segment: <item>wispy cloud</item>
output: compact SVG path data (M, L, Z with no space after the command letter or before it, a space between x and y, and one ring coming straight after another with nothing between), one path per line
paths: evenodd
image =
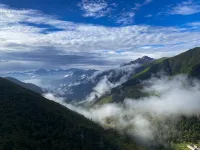
M79 5L83 11L84 12L83 16L86 17L91 17L98 18L106 16L110 11L110 8L108 6L107 2L106 2L103 0L92 1L90 0L82 0L82 4L81 2Z
M126 25L134 23L134 21L135 13L142 7L149 4L149 3L153 1L154 0L146 0L142 3L137 3L133 4L136 5L129 11L123 11L118 18L116 22L116 23Z
M132 24L134 22L134 18L135 14L134 12L123 12L123 14L122 12L120 16L117 20L116 23L125 25L130 24Z
M133 9L133 10L137 10L146 5L152 2L154 0L146 0L142 3L136 3L134 8Z
M173 7L172 8L169 13L169 14L176 15L190 15L195 14L200 12L200 3L198 2L192 1L194 0L187 0L189 1L185 1L176 5Z
M200 27L200 22L192 22L190 23L186 24L193 27Z
M152 14L149 14L143 17L149 18L153 16Z

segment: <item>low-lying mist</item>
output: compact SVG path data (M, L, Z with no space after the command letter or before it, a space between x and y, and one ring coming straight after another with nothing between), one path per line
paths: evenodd
M173 77L163 76L160 78L156 78L154 77L149 80L142 83L145 87L141 91L149 93L148 97L137 99L133 99L127 98L121 103L114 103L96 106L94 106L91 108L86 108L65 103L63 98L58 98L50 93L44 95L47 99L53 100L81 114L106 128L113 128L124 133L128 134L139 141L144 143L164 143L168 138L172 134L178 134L175 128L175 124L176 124L181 116L187 116L187 117L200 115L200 82L195 79L190 79L183 75ZM174 126L171 126L172 123Z
M93 82L95 82L96 79L98 81L98 77L101 76L100 80L97 82L95 87L94 87L92 92L86 97L86 101L92 101L96 99L97 98L99 98L106 93L110 92L111 90L112 89L122 84L127 81L130 77L132 75L135 73L135 69L139 67L141 65L137 64L131 64L133 65L121 66L119 67L114 69L101 71L96 72L90 79Z

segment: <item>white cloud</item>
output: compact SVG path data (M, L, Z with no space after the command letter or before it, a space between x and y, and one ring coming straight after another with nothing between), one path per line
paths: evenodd
M129 99L125 100L124 104L110 104L100 107L99 109L101 113L101 118L96 118L95 115L98 114L98 108L90 110L92 115L93 119L105 126L112 126L120 130L125 130L129 128L128 132L133 136L145 141L154 140L156 139L154 138L164 131L166 133L164 137L161 134L161 138L156 142L163 142L162 140L169 135L168 128L173 129L166 124L165 120L172 121L175 126L176 122L180 116L195 116L200 114L199 105L200 105L199 96L200 96L198 91L200 87L198 82L194 80L193 87L186 77L181 76L177 76L170 80L168 77L166 77L159 79L154 79L149 81L150 86L147 89L152 92L154 92L160 96L152 96L138 100ZM103 111L109 106L110 111L118 109L113 114L107 113L109 111ZM160 132L158 128L158 121L162 127L162 131ZM107 122L108 118L112 119L111 123ZM154 120L157 119L157 121Z
M130 24L132 24L134 22L134 18L135 14L134 12L124 12L124 14L123 12L117 20L116 23L125 25Z
M189 1L185 1L181 3L176 5L177 6L174 6L170 12L170 14L175 15L190 15L195 14L200 12L200 3L197 3L192 0L187 0Z
M44 97L48 99L56 102L61 104L65 105L64 100L64 98L56 96L55 94L51 93L47 93L43 94Z
M126 132L137 139L147 143L156 144L163 144L169 138L173 130L173 134L178 134L178 133L175 127L181 116L185 116L189 117L194 116L200 116L200 110L199 108L200 104L200 91L200 82L194 79L190 79L185 76L180 75L172 77L163 76L160 78L153 78L144 82L144 87L143 91L153 93L150 96L138 99L125 99L125 101L121 103L115 103L107 104L99 106L95 106L91 108L87 108L76 106L71 105L64 102L62 98L57 98L51 94L46 96L46 97L51 99L71 109L100 124L106 128L114 128L122 132Z
M93 0L82 0L82 3L80 4L79 5L84 12L83 16L86 17L91 17L98 18L106 16L108 14L110 10L108 7L108 4L103 0L91 1Z
M134 23L134 19L136 11L137 11L142 7L146 5L147 5L153 1L154 0L146 0L142 3L135 3L135 6L133 7L131 11L126 12L122 12L121 14L117 19L116 23L126 25Z
M130 76L134 74L136 68L137 68L141 65L137 64L132 64L134 65L122 66L109 70L99 71L95 72L95 74L88 80L96 82L95 81L97 80L98 82L94 88L93 87L93 92L92 92L87 96L86 101L90 101L88 102L95 100L95 99L100 97L106 93L109 93L111 89L112 89L120 85L128 80ZM121 78L116 81L112 81L112 80L117 77L119 77ZM98 81L99 75L102 76L100 81ZM106 73L110 71L110 73L108 74ZM101 75L106 74L103 76Z
M118 64L121 62L132 60L141 56L147 55L155 58L174 55L180 52L194 47L199 46L200 36L200 30L190 30L190 28L172 27L159 27L147 25L135 25L120 27L109 27L87 24L81 24L60 20L54 16L50 16L36 10L18 10L1 5L0 10L0 40L1 38L0 48L1 54L10 52L9 55L13 52L25 52L34 53L42 49L46 49L53 46L53 52L57 55L65 54L86 56L90 55L94 57L100 57L102 61L104 60L108 61L112 64ZM41 25L46 24L61 31L49 31L47 27L41 27ZM148 50L142 49L148 44ZM120 54L115 51L121 50ZM33 25L29 25L26 23L32 23ZM162 47L158 47L157 45L162 45ZM77 64L75 65L79 66L82 64ZM4 60L6 58L0 58ZM23 61L22 59L17 61Z
M146 0L142 3L136 3L134 8L133 9L133 10L137 10L146 5L147 5L153 1L154 0Z
M18 71L30 70L30 68L41 68L42 65L43 67L43 63L39 61L38 62L32 61L16 60L1 60L0 63L0 72L3 73L9 72ZM12 53L9 54L12 55Z
M154 15L151 14L149 14L143 17L150 18Z
M186 24L193 27L197 27L195 28L200 27L200 22L193 22Z

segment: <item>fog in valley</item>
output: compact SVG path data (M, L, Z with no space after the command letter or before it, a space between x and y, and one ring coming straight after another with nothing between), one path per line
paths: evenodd
M176 131L175 126L180 117L184 116L188 117L193 116L200 116L200 110L199 108L200 104L200 85L199 81L194 79L190 79L186 76L182 75L172 77L164 76L160 78L153 77L149 80L143 82L144 87L141 91L150 93L148 97L137 99L133 99L127 98L121 103L113 103L93 106L92 108L87 108L66 103L64 98L58 97L52 93L48 93L43 96L49 99L55 101L65 106L70 109L75 111L83 115L89 119L101 125L105 128L113 128L123 133L129 134L132 137L143 143L161 143L166 144L167 139L174 134L178 134L178 131ZM108 89L107 84L100 82L102 89Z

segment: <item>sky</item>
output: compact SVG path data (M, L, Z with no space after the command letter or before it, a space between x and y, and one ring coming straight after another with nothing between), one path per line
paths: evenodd
M42 68L47 69L52 69L83 68L88 69L92 68L97 69L105 69L117 66L124 62L128 62L142 56L147 56L156 58L173 56L189 49L200 46L200 0L16 0L0 0L0 68L1 72L18 71L33 70Z

